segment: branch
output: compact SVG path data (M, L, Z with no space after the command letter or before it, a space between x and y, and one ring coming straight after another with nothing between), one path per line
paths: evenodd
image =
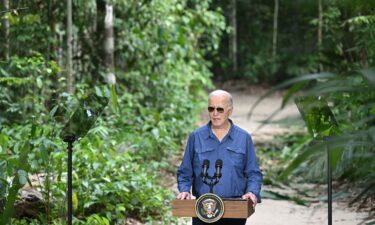
M17 13L17 11L27 10L29 7L25 7L21 8L11 9L0 11L0 15L1 14L9 12L12 12Z

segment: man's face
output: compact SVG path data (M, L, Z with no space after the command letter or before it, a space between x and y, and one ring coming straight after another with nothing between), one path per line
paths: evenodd
M227 121L229 117L232 113L232 108L229 108L228 103L228 97L225 95L218 95L216 96L211 96L208 103L208 113L213 127L216 128L222 128L226 126L227 125Z

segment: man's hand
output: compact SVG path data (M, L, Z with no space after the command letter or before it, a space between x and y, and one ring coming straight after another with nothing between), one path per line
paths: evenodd
M254 209L257 203L257 198L253 193L249 192L245 194L242 196L242 199L251 199L253 203L253 207Z
M177 199L183 200L186 199L191 199L191 196L189 192L182 192L178 194Z

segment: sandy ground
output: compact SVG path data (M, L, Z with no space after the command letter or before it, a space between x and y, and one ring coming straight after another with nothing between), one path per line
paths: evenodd
M313 225L317 225L328 224L328 219L327 206L321 203L315 204L309 207L301 206L295 204L291 202L278 200L264 199L262 203L256 206L256 212L248 219L246 224L267 225L302 225L306 224ZM333 224L348 225L367 224L363 222L367 216L367 213L358 213L345 208L337 203L333 203L333 215L332 220Z
M287 127L272 123L257 130L256 128L262 124L259 122L265 119L275 110L281 107L281 94L275 94L265 99L255 110L250 120L247 118L250 107L264 91L261 89L250 89L245 87L231 86L231 84L225 84L228 86L221 87L232 92L234 100L234 111L231 118L236 124L245 129L252 134L253 140L255 145L262 145L266 143L273 142L275 136L295 128L291 127ZM262 203L257 205L255 213L248 219L246 224L267 225L293 225L314 224L319 225L324 224L328 224L327 204L322 202L313 203L309 207L298 205L290 201L263 199ZM333 202L333 224L347 225L362 224L368 224L368 213L362 212L357 212L353 209L347 208L345 204ZM299 113L297 107L292 103L287 105L273 120L278 120L287 118L291 119L299 118ZM181 223L191 224L191 221L186 221Z

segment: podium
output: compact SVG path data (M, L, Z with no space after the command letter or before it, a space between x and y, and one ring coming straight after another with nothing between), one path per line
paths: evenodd
M224 205L225 209L222 218L247 218L254 213L254 209L252 205L252 200L234 199L227 199L223 198ZM195 209L196 199L191 199L181 200L175 199L172 203L172 212L173 216L180 217L196 217Z

